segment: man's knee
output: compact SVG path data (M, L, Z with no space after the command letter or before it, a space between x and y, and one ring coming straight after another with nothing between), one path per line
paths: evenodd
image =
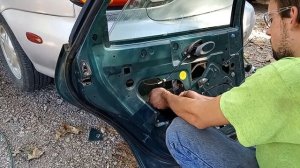
M178 117L174 119L173 119L172 123L171 123L166 132L166 139L168 143L169 139L171 141L177 140L181 134L181 132L180 134L182 128L185 123L185 121Z
M168 128L166 132L166 144L170 152L174 158L178 161L177 159L182 155L182 142L181 140L185 137L181 137L183 136L184 128L187 123L183 120L180 118L178 117L174 119L171 124Z
M220 133L212 128L209 128L204 130L200 130L193 126L188 123L182 119L178 117L173 120L173 121L169 127L166 132L166 143L168 148L174 148L172 149L179 148L183 145L187 148L194 145L197 146L205 145L206 143L210 144L212 143L211 141L215 139L216 136L219 136Z
M194 141L195 137L196 134L197 136L198 129L188 123L180 118L175 118L167 130L166 135L166 144L171 154L172 155L179 165L184 166L197 167L199 167L195 165L201 165L201 167L207 167L207 164L197 155L195 154L203 153L200 151L198 152L196 147L194 146L198 146L198 141Z
M168 128L166 132L166 142L169 149L172 148L174 148L175 144L176 144L180 141L182 143L184 143L185 139L189 137L187 137L189 133L189 131L190 133L192 128L193 130L193 126L192 126L182 119L178 117L174 119L171 124Z

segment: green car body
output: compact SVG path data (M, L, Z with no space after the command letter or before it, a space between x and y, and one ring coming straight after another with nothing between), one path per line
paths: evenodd
M202 28L196 28L172 33L153 35L149 36L110 41L110 33L108 29L106 11L108 0L96 0L86 3L74 27L68 44L64 45L60 54L56 70L55 79L56 86L62 97L71 103L92 113L104 120L114 127L128 143L141 167L178 167L166 148L165 141L165 132L175 115L169 110L159 111L151 107L147 102L149 92L156 87L164 87L178 94L183 90L193 90L206 95L215 96L241 84L245 78L243 54L243 38L242 23L245 0L232 0L232 6L228 24ZM131 31L125 29L123 33Z

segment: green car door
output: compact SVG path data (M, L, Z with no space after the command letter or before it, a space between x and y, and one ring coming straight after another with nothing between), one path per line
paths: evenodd
M243 55L243 38L242 23L245 0L237 0L130 0L121 10L106 11L109 0L92 0L85 4L70 36L69 43L64 45L60 54L56 69L55 80L57 89L61 96L71 103L101 118L114 127L128 143L134 154L140 167L174 167L178 166L169 153L165 144L165 132L175 116L171 110L160 111L152 107L147 103L148 95L153 88L164 87L176 95L185 90L193 90L205 95L216 96L242 83L245 77Z

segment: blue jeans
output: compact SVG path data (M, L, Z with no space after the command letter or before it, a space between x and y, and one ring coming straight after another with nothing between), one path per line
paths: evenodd
M255 155L255 149L247 148L243 146L239 143L229 138L215 128L209 128L202 130L195 127L189 124L185 121L178 117L173 120L173 121L167 130L166 136L166 140L167 146L170 152L180 166L184 168L257 168L258 166Z

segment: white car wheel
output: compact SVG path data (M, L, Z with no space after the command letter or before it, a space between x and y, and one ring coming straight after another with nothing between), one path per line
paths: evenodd
M21 73L20 62L17 56L13 45L12 44L11 40L8 34L2 25L0 25L0 45L5 59L8 65L8 66L13 74L17 79L21 79L22 75Z

